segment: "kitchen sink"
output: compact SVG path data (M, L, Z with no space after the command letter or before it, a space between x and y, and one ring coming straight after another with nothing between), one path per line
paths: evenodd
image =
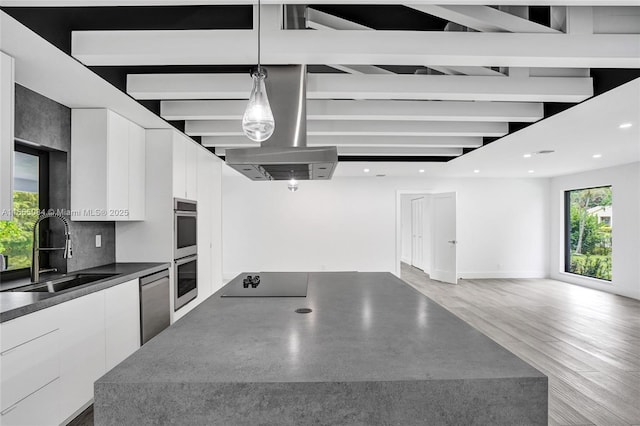
M118 274L74 274L59 278L40 282L12 289L9 291L18 292L41 292L56 293L71 289L90 283L112 277Z

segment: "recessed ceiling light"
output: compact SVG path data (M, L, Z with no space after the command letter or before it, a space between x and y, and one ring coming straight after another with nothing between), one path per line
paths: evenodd
M419 172L419 173L423 173L426 171L424 169L420 169Z
M533 171L535 170L528 170L528 174L529 172L530 174L535 172Z
M602 154L594 154L592 157L595 159L603 157L602 156Z
M626 129L632 127L633 124L629 122L625 122L627 123L623 123L619 125L619 128L622 129Z
M480 170L478 169L476 169L472 172L476 173L480 173Z
M366 168L362 170L365 172L363 173L367 173L370 172L370 169Z
M522 156L525 158L530 158L531 156L531 154L530 153L526 153Z

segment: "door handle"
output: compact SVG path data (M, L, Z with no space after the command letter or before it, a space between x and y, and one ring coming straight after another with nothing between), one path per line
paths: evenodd
M457 244L457 241L455 240L449 240L448 243L455 244Z

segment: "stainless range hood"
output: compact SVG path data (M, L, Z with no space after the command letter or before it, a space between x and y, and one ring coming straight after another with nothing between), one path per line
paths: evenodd
M249 148L227 149L225 153L225 160L228 165L252 180L262 181L295 179L300 180L326 180L331 179L338 160L336 147L307 147L306 114L306 65L288 65L263 67L267 70L266 88L275 121L275 130L273 135L259 147Z

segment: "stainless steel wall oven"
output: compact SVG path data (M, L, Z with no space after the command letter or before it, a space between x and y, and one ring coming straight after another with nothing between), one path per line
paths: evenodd
M196 201L174 198L174 205L174 311L176 311L197 297L197 205Z

